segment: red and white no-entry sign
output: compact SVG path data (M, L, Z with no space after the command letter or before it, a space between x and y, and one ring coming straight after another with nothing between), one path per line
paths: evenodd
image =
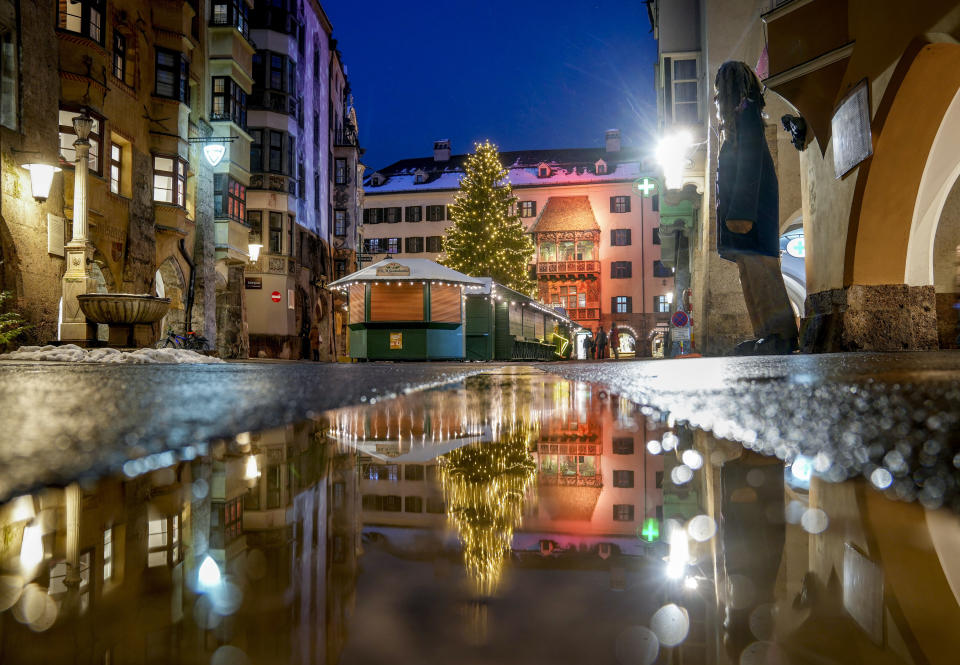
M280 292L278 291L273 291L271 294L271 298L273 302L280 302L282 297Z

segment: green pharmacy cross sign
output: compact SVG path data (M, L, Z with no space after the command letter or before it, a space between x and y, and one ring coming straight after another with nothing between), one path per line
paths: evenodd
M640 531L640 537L647 542L654 542L659 540L659 521L655 518L646 518L643 525L642 531Z
M658 192L658 183L651 178L645 177L634 182L634 189L645 198L649 198Z

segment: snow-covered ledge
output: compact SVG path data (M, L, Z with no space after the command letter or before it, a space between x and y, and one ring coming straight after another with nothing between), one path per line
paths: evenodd
M57 346L23 346L12 352L0 355L0 361L43 361L97 363L143 364L178 364L223 363L221 359L201 354L191 350L166 348L162 349L144 348L129 352L125 352L114 348L101 348L85 349L72 344Z

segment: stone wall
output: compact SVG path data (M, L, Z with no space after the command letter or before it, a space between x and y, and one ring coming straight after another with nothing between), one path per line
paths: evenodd
M931 350L938 347L936 300L933 286L881 285L853 285L848 287L809 294L806 303L806 313L801 332L801 350L808 352Z
M217 311L217 289L216 256L214 210L213 172L201 154L199 147L194 147L191 156L191 163L195 165L196 172L195 179L196 183L195 232L192 257L196 266L195 301L192 316L193 329L211 341L218 340Z
M244 266L239 264L226 266L227 274L226 280L216 292L216 347L221 358L248 358L250 346L248 331L246 325L244 287Z
M127 237L124 251L123 272L121 291L127 293L153 293L156 269L156 242L152 182L153 167L150 155L132 148L132 196L129 206L129 217Z

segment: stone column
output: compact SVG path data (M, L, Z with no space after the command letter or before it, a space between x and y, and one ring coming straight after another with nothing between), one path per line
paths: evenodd
M65 246L66 269L62 282L63 313L60 337L62 341L85 343L96 338L96 326L90 323L79 307L78 295L95 292L96 286L89 267L93 259L94 248L88 239L87 198L88 159L90 146L88 137L92 122L88 116L82 115L74 118L74 126L78 137L74 144L76 151L72 240Z
M65 488L65 526L66 572L63 584L67 587L67 605L73 608L78 608L79 602L79 589L81 582L79 555L80 549L80 516L82 508L82 493L80 487L77 483L72 483Z

